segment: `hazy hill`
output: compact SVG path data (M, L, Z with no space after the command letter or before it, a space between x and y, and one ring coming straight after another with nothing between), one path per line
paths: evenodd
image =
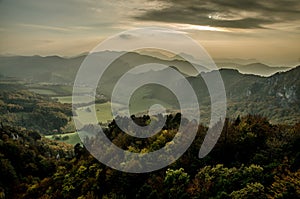
M83 53L81 56L65 58L67 57L51 56L44 57L38 56L8 56L10 57L0 56L0 67L1 75L9 77L15 77L24 80L34 82L59 83L57 84L66 83L73 83L77 72L80 66L86 57ZM197 75L197 71L192 66L189 62L185 61L182 57L189 57L193 64L198 63L196 59L189 55L185 54L181 54L173 56L167 55L162 52L143 51L142 53L132 52L126 53L121 56L111 64L109 69L106 73L104 82L120 77L123 73L136 66L148 63L156 63L168 66L173 66L183 73L190 75ZM289 70L291 68L285 67L273 67L260 63L255 60L227 59L216 59L216 65L220 68L225 68L236 69L245 74L255 74L265 76L269 76L277 72ZM120 55L124 52L103 51L95 53L99 60L105 61L113 56ZM209 71L209 67L201 66L196 64L199 70L206 72ZM100 62L98 66L102 66Z
M74 78L79 67L81 63L85 57L81 56L73 58L64 58L57 56L50 56L46 57L36 56L12 56L10 57L0 57L0 69L2 74L6 76L10 76L15 77L29 81L45 82L54 83L62 83L71 82Z
M241 65L245 65L253 63L257 63L259 61L255 59L248 59L232 58L218 58L214 60L217 63L233 63Z
M276 72L285 71L291 69L288 67L271 67L267 65L260 63L254 63L250 64L239 66L236 68L242 73L249 74L253 74L257 73L264 76L269 76L276 73Z
M57 56L50 56L46 57L36 56L20 56L0 57L0 70L2 75L6 76L15 77L29 81L53 83L72 83L74 80L78 69L85 58L85 54L77 57L65 58ZM106 79L113 79L120 76L126 71L138 65L149 63L156 63L175 67L184 73L192 75L196 73L195 69L188 62L181 60L165 60L146 55L142 55L134 52L130 52L123 55L113 62L106 74ZM106 60L116 55L121 55L122 52L114 52L107 51L95 53L99 58L99 60ZM207 68L201 66L197 66L203 71L207 71ZM100 62L98 66L102 66Z
M243 64L236 62L218 62L216 63L218 67L218 68L237 69L240 73L247 74L254 74L264 76L270 76L278 72L281 72L286 71L292 69L289 67L272 67L262 63L254 62L256 63L251 63Z

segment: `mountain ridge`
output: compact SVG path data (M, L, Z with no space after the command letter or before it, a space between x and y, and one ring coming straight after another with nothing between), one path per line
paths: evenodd
M76 73L86 56L81 54L73 57L63 57L55 55L47 56L41 56L37 55L33 56L0 56L0 66L1 74L5 76L15 77L27 80L46 81L54 83L71 83L75 77ZM197 71L191 67L191 63L179 59L175 59L177 55L170 60L165 60L147 55L140 54L136 52L129 52L122 56L126 59L121 59L125 64L134 65L149 63L158 63L169 66L174 66L180 71L191 76L197 74ZM219 68L227 68L238 69L241 73L250 74L256 74L265 76L269 76L276 73L276 72L288 70L290 67L272 67L262 63L249 63L245 65L233 63L225 63L216 62ZM123 52L117 52L103 51L102 54L109 57L111 53L125 53ZM204 66L196 65L202 71L209 71L210 69ZM61 79L57 82L55 82L56 79Z

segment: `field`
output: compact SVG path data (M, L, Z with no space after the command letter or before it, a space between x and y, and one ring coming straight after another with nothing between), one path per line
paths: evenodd
M78 107L76 110L77 114L80 114L81 118L78 128L82 128L84 125L101 123L104 124L110 122L113 118L111 111L111 102L107 102L103 103L99 103L95 104L95 110L92 105ZM130 114L140 115L141 114L147 114L150 106L155 104L159 104L163 106L168 110L174 108L169 104L165 102L173 100L168 100L152 99L146 96L150 95L149 94L147 89L142 90L136 91L130 100L129 110L130 108ZM75 144L81 142L81 141L77 133L72 131L74 130L74 124L75 123L71 122L65 132L72 132L69 133L59 134L47 136L45 137L53 140L57 140L63 142L74 145ZM53 91L44 89L46 90L41 89L39 90L35 88L35 92L42 92L41 94L49 95L50 97L52 94L52 99L55 99L61 103L65 103L70 104L72 103L72 95L63 96L55 95L52 93L46 91ZM82 96L82 100L79 96L77 99L77 103L86 103L92 101L92 97ZM114 103L119 110L119 115L124 115L125 111L128 107L122 105L117 103ZM78 116L74 116L73 119L78 122ZM96 119L95 120L94 115L96 115Z
M106 122L113 119L111 111L111 103L109 102L105 102L107 103L100 104L96 104L96 113L98 121L101 122L105 123Z
M74 133L58 134L46 136L45 137L52 140L56 140L62 142L69 143L67 144L76 145L74 144L79 143L81 142L79 137L77 133L78 132L72 132ZM68 139L65 138L68 137Z
M64 96L62 97L53 97L51 98L56 99L61 103L72 103L72 96Z
M39 94L44 95L57 95L57 93L52 90L47 89L43 89L33 88L34 89L29 89L29 91Z
M68 96L72 94L72 86L64 85L59 85L45 84L39 83L41 84L27 84L26 87L31 91L42 95L53 96Z
M132 106L130 106L130 113L133 114L144 112L149 109L148 108L149 104L151 105L156 104L161 104L168 108L172 108L167 104L159 100L152 99L148 99L138 100L135 96L131 102ZM108 121L112 120L111 106L111 102L105 102L107 103L95 104L96 115L99 122L105 123ZM93 111L92 106L85 106L77 109L77 112L81 114L81 115L86 118L84 119L83 123L87 124L92 122L90 121L93 121L93 117L90 111ZM72 96L64 96L60 97L52 97L62 103L72 103ZM81 102L85 102L86 98L87 97L83 97ZM115 105L120 106L120 103ZM92 102L92 97L91 100ZM79 101L80 103L80 98Z
M78 143L81 143L81 140L78 134L78 132L72 132L74 133L57 134L53 135L45 136L45 138L53 140L55 140L69 144L74 145ZM88 133L84 131L80 131L79 134L80 132L81 137L84 137L89 134Z
M61 103L70 103L71 105L72 101L72 96L62 96L60 97L53 97L51 98L56 99ZM86 96L79 96L76 98L76 102L79 103L85 103L90 102L94 99L92 97Z

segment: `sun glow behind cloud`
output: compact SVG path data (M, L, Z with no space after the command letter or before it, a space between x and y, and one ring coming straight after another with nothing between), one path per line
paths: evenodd
M227 12L215 12L208 15L209 20L210 19L222 21L227 21L242 20L248 18L253 18L262 17L259 13L247 11L231 10L233 11Z
M196 25L188 24L171 24L172 27L180 30L192 30L205 31L209 31L226 32L232 32L232 31L226 28L215 27L209 26Z

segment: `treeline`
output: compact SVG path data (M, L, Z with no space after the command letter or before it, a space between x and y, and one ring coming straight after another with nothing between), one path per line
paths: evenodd
M56 158L61 146L57 146L54 151L52 147L54 143L30 136L30 131L11 128L1 128L0 153L1 160L0 173L0 196L5 194L7 198L274 198L300 198L300 123L293 125L272 125L266 118L255 115L249 115L244 117L239 117L233 120L227 119L222 134L212 152L203 159L198 159L198 153L207 129L205 126L199 126L196 138L188 150L175 162L166 168L154 172L142 174L131 174L118 171L105 166L92 157L86 149L78 144L71 150L64 145L64 150L59 152L60 156ZM120 130L114 120L105 132L112 142L124 149L140 153L156 150L161 147L172 143L172 139L176 134L180 119L180 114L173 116L168 116L166 125L158 134L146 139L138 139L128 135ZM146 125L151 118L145 116L132 118L140 125ZM26 138L23 143L15 139L15 134L22 135ZM91 139L87 139L88 144L98 143ZM51 156L46 156L50 152Z

